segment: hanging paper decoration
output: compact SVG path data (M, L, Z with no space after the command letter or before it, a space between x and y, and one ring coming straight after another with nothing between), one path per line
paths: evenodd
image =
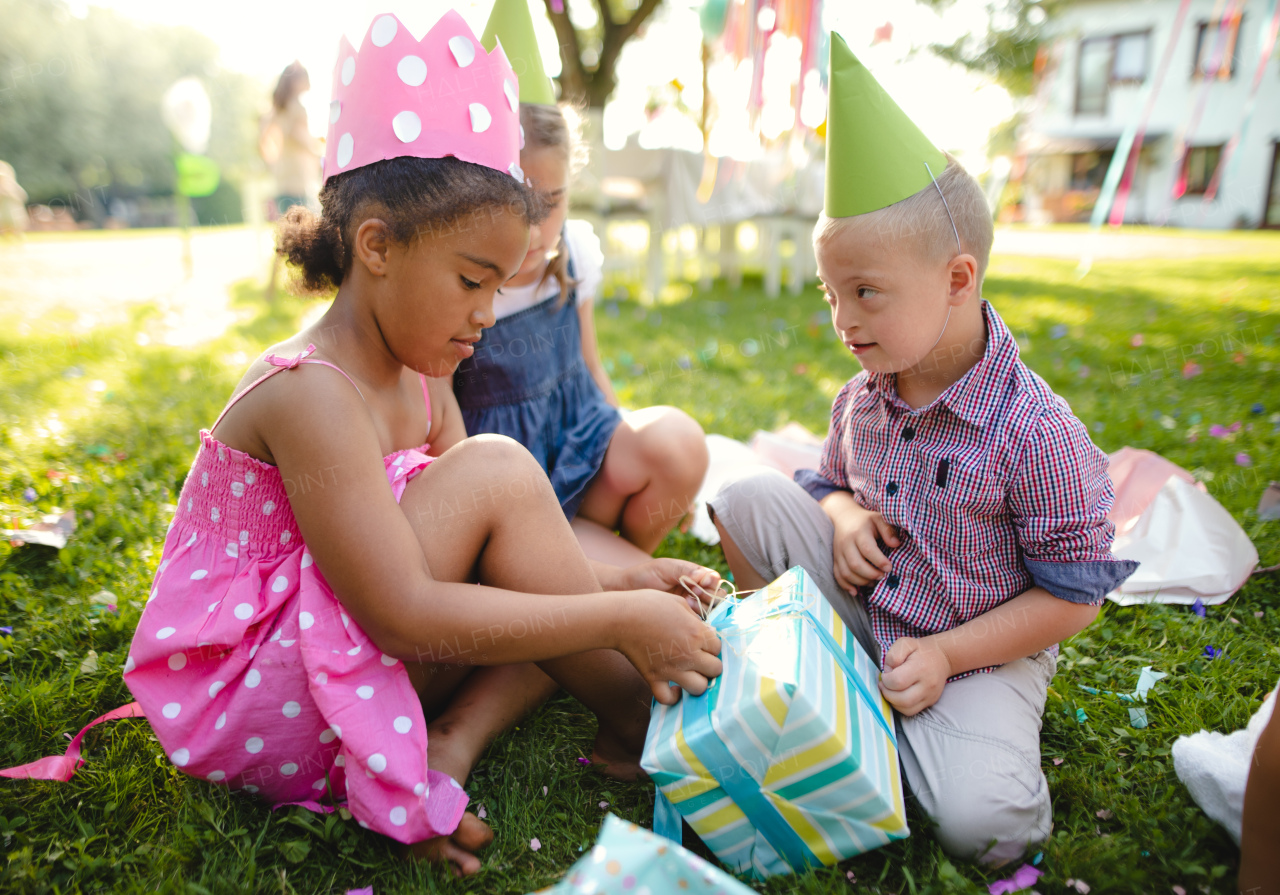
M1280 29L1280 7L1275 0L1271 0L1269 12L1259 33L1259 60L1244 109L1240 124L1224 148L1218 164L1206 189L1203 199L1205 206L1214 200L1223 175L1229 163L1234 162L1234 152L1247 133L1256 105L1257 94L1266 68L1276 43L1277 34Z

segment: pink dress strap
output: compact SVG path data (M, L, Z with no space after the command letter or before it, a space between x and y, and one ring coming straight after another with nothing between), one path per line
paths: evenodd
M291 358L287 358L272 354L263 359L275 368L265 373L234 397L227 405L209 430L211 432L215 429L228 412L246 395L268 379L284 370L293 369L302 364L317 364L327 366L341 373L352 385L363 400L363 395L358 386L351 377L337 365L321 359L308 358L316 350L314 344L309 344L303 352ZM428 420L430 414L428 402ZM423 383L425 391L425 379Z

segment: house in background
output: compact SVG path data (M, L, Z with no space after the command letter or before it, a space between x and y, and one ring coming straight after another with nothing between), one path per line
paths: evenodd
M1124 222L1207 228L1280 227L1280 61L1274 43L1270 46L1248 125L1240 138L1264 42L1272 24L1271 0L1193 0L1175 33L1181 0L1076 0L1061 7L1049 24L1041 75L1034 103L1019 133L1019 151L1026 161L1022 192L1025 218L1034 222L1088 220L1114 151L1126 127L1140 120L1152 89L1157 90L1124 211ZM1170 40L1175 42L1162 83L1155 83ZM1223 162L1234 137L1238 143Z

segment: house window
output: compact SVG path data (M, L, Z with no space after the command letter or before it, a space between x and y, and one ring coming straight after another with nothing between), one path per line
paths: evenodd
M1139 32L1084 39L1080 45L1076 102L1076 114L1106 114L1109 91L1112 86L1123 84L1141 84L1146 78L1148 63L1150 32Z
M1207 21L1198 23L1192 74L1192 78L1213 78L1224 80L1232 78L1239 64L1239 37L1243 15L1237 15L1230 18L1211 22Z
M1186 153L1182 175L1185 187L1182 195L1204 195L1221 160L1223 145L1190 147Z

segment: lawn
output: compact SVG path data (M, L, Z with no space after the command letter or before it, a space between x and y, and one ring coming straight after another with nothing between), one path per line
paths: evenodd
M59 752L86 721L131 699L119 674L201 426L212 422L249 356L288 333L315 304L290 299L269 310L247 283L238 290L239 327L191 351L138 344L137 333L156 325L156 310L140 307L129 325L74 334L72 318L0 326L0 501L7 525L74 508L81 526L64 550L0 546L0 641L0 763L9 766ZM125 720L98 728L86 738L88 763L70 783L0 780L0 891L339 892L372 884L375 892L525 893L553 882L590 844L606 809L648 826L652 810L652 788L608 782L574 761L589 751L593 724L575 701L562 697L495 744L467 787L497 833L481 875L467 881L399 861L389 843L343 819L290 808L272 812L250 796L186 777L169 763L144 721ZM1280 476L1280 253L1208 260L1100 262L1079 282L1072 263L1009 257L995 259L985 291L1020 340L1024 359L1073 405L1105 451L1129 445L1157 451L1195 473L1250 533L1266 566L1280 561L1280 525L1258 522L1253 509L1266 482ZM1262 575L1202 620L1185 607L1106 608L1094 625L1066 644L1044 717L1043 761L1054 795L1055 830L1041 860L1040 893L1063 892L1067 878L1084 879L1096 893L1232 892L1238 857L1230 838L1196 808L1173 773L1169 747L1181 732L1242 727L1280 673L1280 583ZM694 292L681 302L646 308L621 298L599 302L600 346L624 403L669 403L689 409L707 430L739 438L794 420L822 433L832 396L857 368L832 334L818 292L769 300L751 279L742 291ZM945 858L914 811L912 838L830 869L755 886L761 892L980 892L998 876ZM1146 730L1131 728L1123 705L1079 688L1131 690L1142 664L1171 674L1154 688ZM720 550L674 535L661 550L724 568ZM1208 644L1226 650L1221 659L1204 658ZM1243 424L1222 438L1209 430Z

